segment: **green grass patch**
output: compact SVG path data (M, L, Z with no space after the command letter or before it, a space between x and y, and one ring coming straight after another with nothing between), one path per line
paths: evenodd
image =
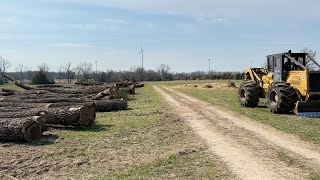
M229 80L180 80L178 81L163 81L151 82L148 84L157 85L174 86L181 85L198 84L202 84L219 83L224 83L228 81ZM238 80L230 80L237 83L239 83L242 81Z
M123 133L133 131L139 131L143 129L151 126L155 124L160 120L163 115L160 109L161 105L161 99L159 95L155 93L152 87L147 85L146 87L138 90L136 95L132 96L131 94L131 101L128 102L129 110L125 111L120 111L101 113L97 113L96 124L89 127L75 128L71 127L56 129L54 133L60 134L62 136L68 138L75 138L86 139L106 137L111 136L118 133Z
M195 177L198 179L226 179L227 175L226 174L227 172L223 170L223 167L216 164L210 158L206 158L206 154L203 152L193 152L192 154L184 155L176 154L172 154L160 159L156 159L156 160L147 164L143 164L135 166L126 171L120 172L113 177L115 179L149 179L152 177L156 177L156 179L192 179Z
M320 118L305 118L292 115L279 115L271 113L269 111L266 107L266 100L262 98L258 107L254 108L246 108L241 106L238 100L237 91L236 89L183 89L179 89L179 91L197 98L208 102L214 105L234 112L249 117L254 120L268 125L285 132L294 134L298 136L302 139L316 144L320 144Z
M295 163L295 159L294 159L286 154L285 152L281 151L277 151L277 156L280 160L284 162L290 166L294 165Z

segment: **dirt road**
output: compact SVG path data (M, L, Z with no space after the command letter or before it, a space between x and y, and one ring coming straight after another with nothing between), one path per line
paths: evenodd
M300 140L294 136L281 132L267 126L255 122L245 117L240 117L237 115L210 104L178 92L172 88L164 87L154 87L168 102L172 107L188 124L200 137L206 141L211 151L227 163L230 169L240 179L305 179L309 177L308 170L300 168L299 165L290 164L281 159L281 155L285 154L293 158L300 163L317 172L320 166L320 151L318 147Z

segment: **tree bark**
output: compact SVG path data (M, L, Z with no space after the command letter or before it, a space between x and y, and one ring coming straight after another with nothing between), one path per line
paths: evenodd
M113 89L109 88L109 89L103 91L91 97L90 96L90 100L98 100L106 96L111 95L117 90Z
M43 85L38 85L37 88L62 88L63 86L62 85L50 84L45 84Z
M128 93L133 95L134 93L135 95L135 86L134 85L130 85L129 87L124 88L120 88L120 90L122 90Z
M94 101L94 102L96 106L96 110L99 112L108 112L112 111L112 103L109 101L101 100L98 100Z
M0 95L5 96L10 96L14 95L14 91L9 91L11 92L4 92L0 93Z
M33 110L20 109L20 111L17 110L19 109L13 109L17 111L4 111L0 112L0 119L3 118L21 118L33 116L41 116L41 114L42 110L40 109L31 109Z
M137 88L141 88L144 87L144 84L142 83L138 83L136 84L133 85Z
M85 99L75 98L57 98L51 97L53 98L36 99L22 99L16 98L12 99L4 98L6 99L1 99L0 102L9 102L20 103L18 102L25 103L55 103L66 102L81 103L85 103L89 101Z
M40 139L40 138L42 134L41 125L36 121L44 121L42 117L36 116L32 116L34 117L14 118L1 118L0 121L0 140L3 141L32 141Z
M85 125L85 126L93 124L95 122L96 114L96 110L94 105L93 102L91 106L87 105L85 105L78 107L58 108L54 109L50 109L46 111L44 116L46 125L47 124L58 125L72 125L74 126Z

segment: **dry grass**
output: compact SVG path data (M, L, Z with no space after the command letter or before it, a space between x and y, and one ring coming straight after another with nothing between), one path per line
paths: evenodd
M34 143L16 143L0 142L0 178L5 176L11 176L20 179L129 179L227 179L233 177L224 164L217 158L208 154L206 145L197 138L185 124L184 122L169 111L170 110L149 84L146 87L138 90L137 94L129 104L131 110L125 111L98 114L96 125L85 128L73 128L71 127L51 129L42 140Z

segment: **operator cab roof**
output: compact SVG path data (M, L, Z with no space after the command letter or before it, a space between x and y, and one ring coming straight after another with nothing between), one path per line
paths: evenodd
M288 52L275 54L270 55L266 56L269 58L270 57L277 57L281 56L288 55L292 57L304 57L309 53L292 53L290 49Z

